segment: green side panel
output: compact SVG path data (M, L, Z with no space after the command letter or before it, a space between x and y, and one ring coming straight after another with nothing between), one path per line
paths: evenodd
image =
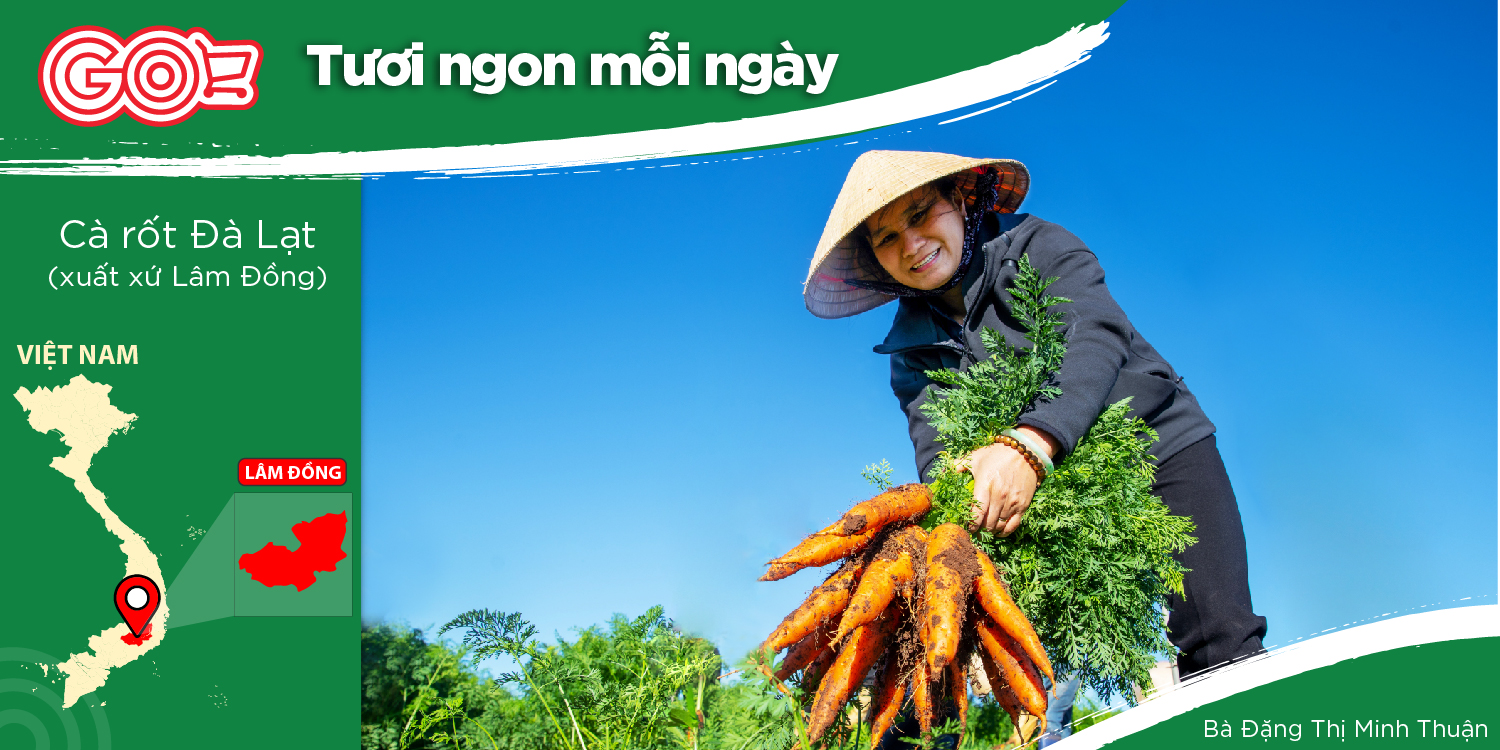
M6 270L0 282L0 481L6 521L0 524L0 569L10 572L7 605L0 620L0 719L0 747L30 747L33 720L40 721L52 745L125 748L264 748L296 736L305 747L354 747L359 735L359 621L359 543L361 476L360 425L360 186L358 181L62 178L0 178L0 218L6 228ZM106 684L65 711L47 695L62 696L65 684L55 665L88 648L87 639L120 622L112 596L126 569L120 543L69 480L48 464L67 450L57 435L36 432L13 395L17 388L56 387L78 375L111 386L110 403L138 418L96 453L88 475L123 523L142 536L160 564L174 618L181 592L183 628L170 621L161 645L111 672ZM237 492L305 492L336 503L349 512L340 617L230 617L224 611L224 593L232 593L230 537L215 533ZM261 457L340 457L349 463L347 484L314 488L241 487L236 478L238 460ZM109 248L67 248L61 230L70 219L108 228ZM273 262L292 284L244 286L247 266L264 274ZM214 246L194 248L193 220L214 221L222 236ZM138 357L129 364L97 362L102 345L135 347ZM23 363L20 350L53 342L53 364ZM174 233L143 249L138 234L146 221ZM73 279L102 272L106 285L52 287L67 272ZM222 240L231 220L245 232L241 248L225 248ZM313 242L288 249L279 244L288 225ZM193 286L193 269L225 272L208 286ZM201 547L203 564L224 573L201 575L187 565ZM96 363L78 364L79 345L95 347ZM261 542L291 543L290 524ZM296 282L314 276L318 283L305 290ZM72 345L64 366L59 346ZM136 228L127 248L123 228ZM256 235L263 221L267 249Z

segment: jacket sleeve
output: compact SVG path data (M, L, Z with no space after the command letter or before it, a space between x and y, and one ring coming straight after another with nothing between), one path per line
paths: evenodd
M921 481L929 481L928 472L941 449L936 432L919 408L927 399L930 391L926 387L934 382L925 375L927 370L944 369L945 363L918 352L891 354L891 385L909 425L909 434L914 447L916 466Z
M1074 235L1054 224L1038 230L1027 245L1026 254L1043 278L1058 278L1048 289L1048 294L1069 299L1072 303L1061 305L1066 328L1068 350L1055 379L1063 394L1055 399L1039 403L1019 419L1019 423L1032 426L1053 436L1061 445L1058 460L1071 452L1101 413L1123 367L1129 358L1133 327L1106 287L1103 270L1094 254Z

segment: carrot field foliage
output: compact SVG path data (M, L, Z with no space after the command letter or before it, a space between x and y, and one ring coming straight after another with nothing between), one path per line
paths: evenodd
M477 662L494 655L509 656L517 668L496 678L496 687L513 687L543 710L548 746L584 750L609 750L662 745L675 727L698 734L697 713L710 676L717 678L720 672L720 656L709 642L680 633L657 606L638 618L613 617L607 627L579 630L577 639L548 646L535 638L537 631L520 614L475 610L461 614L439 632L462 631L462 644ZM691 709L679 700L690 693L692 698Z
M1172 556L1195 542L1191 519L1170 514L1160 499L1150 494L1155 470L1147 451L1157 436L1141 419L1129 417L1129 399L1107 406L1088 433L1039 487L1019 529L1006 539L982 530L971 536L1002 571L1014 599L1035 627L1057 673L1076 675L1106 701L1116 692L1133 702L1132 684L1147 685L1157 654L1171 651L1161 616L1168 593L1182 594L1184 569ZM1023 255L1011 294L1014 312L1026 329L1031 349L1013 349L991 328L980 333L989 357L960 372L928 371L936 384L922 409L944 446L932 469L933 507L921 524L929 529L943 523L972 524L973 478L959 469L970 454L1016 424L1034 404L1063 395L1053 378L1067 352L1064 318L1058 307L1071 301L1045 293L1055 278L1043 279Z
M792 708L798 704L795 685L781 685L795 694L789 699L749 661L734 665L722 664L710 643L677 630L658 607L635 619L616 615L607 624L574 630L574 637L543 644L521 614L476 610L454 620L470 624L448 632L464 634L468 644L432 640L421 630L390 624L367 624L362 631L362 747L366 750L573 750L627 747L648 750L790 750L796 739ZM1013 737L1010 719L988 701L972 708L961 750L987 750ZM822 750L869 748L871 740L868 720L855 706L818 747ZM499 677L477 667L478 656L487 644L489 654L519 654Z
M529 702L495 686L472 668L466 649L455 649L442 642L429 642L422 630L382 623L362 627L362 664L361 747L367 750L429 749L455 747L518 748L543 747L542 727L532 719ZM443 716L443 730L434 729L431 721L423 731L423 717ZM435 742L433 736L444 730L459 737L457 741ZM493 744L486 742L480 727L498 740Z
M362 747L368 750L461 749L608 750L612 748L681 748L689 750L788 750L792 741L791 701L776 698L776 690L757 674L745 679L721 679L726 670L717 650L706 640L681 632L658 606L633 619L616 614L606 625L576 629L573 638L546 643L537 638L537 630L520 614L477 609L458 616L438 632L462 636L459 644L428 640L423 631L389 624L367 625L363 630ZM504 656L508 670L496 676L478 668L477 663L490 656Z

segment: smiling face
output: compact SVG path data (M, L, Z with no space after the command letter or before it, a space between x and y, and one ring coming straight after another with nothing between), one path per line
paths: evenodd
M866 220L864 227L876 259L895 281L912 288L926 290L934 289L949 281L958 268L963 250L964 212L932 185L927 185L903 195Z

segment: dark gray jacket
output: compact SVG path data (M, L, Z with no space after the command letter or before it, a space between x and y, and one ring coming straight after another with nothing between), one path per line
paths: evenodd
M1063 446L1059 460L1074 448L1106 406L1132 396L1132 415L1141 417L1159 433L1159 441L1149 449L1159 463L1216 430L1176 372L1134 328L1105 286L1104 273L1093 253L1073 233L1027 214L992 215L982 229L987 240L969 265L963 284L967 312L960 341L950 336L930 305L923 299L902 298L888 338L873 351L891 356L892 388L908 420L919 472L924 478L942 446L918 407L928 398L926 370L961 370L988 356L978 335L985 326L1001 332L1012 347L1029 347L1019 321L1011 314L1008 290L1017 271L1016 260L1025 254L1044 278L1058 277L1047 292L1073 301L1060 307L1065 316L1068 351L1055 380L1063 395L1024 414L1019 421L1049 433Z

